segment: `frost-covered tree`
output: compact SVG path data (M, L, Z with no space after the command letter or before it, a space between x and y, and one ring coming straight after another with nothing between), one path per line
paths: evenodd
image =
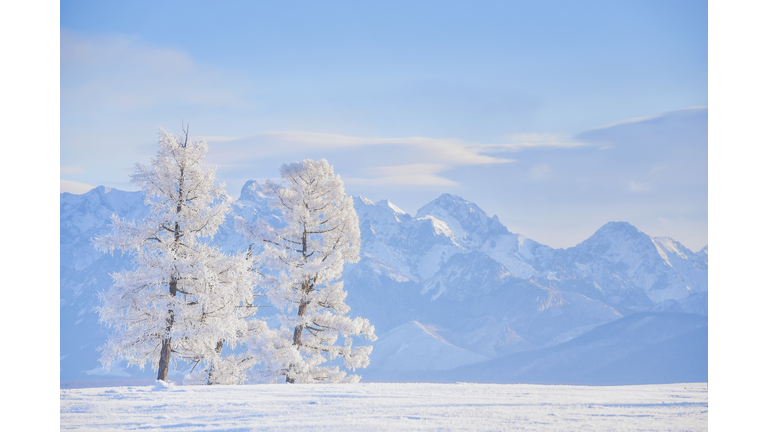
M101 361L107 368L120 357L143 369L147 361L157 370L158 379L167 381L170 364L179 360L203 365L197 372L197 380L212 383L226 383L243 379L230 376L243 370L231 367L235 360L219 358L224 344L234 347L248 337L249 325L248 318L255 314L254 291L257 274L252 271L253 260L249 251L228 255L209 243L230 210L233 200L224 189L225 184L215 185L215 168L206 166L203 161L208 148L204 140L189 139L188 127L183 136L176 136L161 129L159 133L159 150L148 168L138 163L130 181L139 186L146 195L145 203L151 207L151 215L141 221L128 221L112 215L112 232L93 240L96 247L105 252L113 253L115 249L132 254L133 268L112 275L114 284L99 295L102 303L97 309L102 323L113 329L105 345L99 348L102 352Z
M343 358L347 369L363 368L369 364L370 346L352 348L352 336L363 336L371 340L376 340L373 327L367 319L346 317L349 308L344 301L347 294L340 279L344 264L359 261L360 234L358 218L351 197L345 194L343 182L326 160L313 161L308 159L300 163L283 164L280 171L285 185L279 185L269 181L252 187L263 196L271 198L271 205L281 211L285 225L277 229L260 218L254 225L247 224L243 218L236 218L237 227L255 242L263 245L262 262L272 272L265 279L267 294L271 302L283 312L280 317L283 326L279 329L269 329L264 323L254 330L248 346L262 367L254 373L271 382L281 375L290 383L333 382L357 382L361 378L357 375L348 375L337 366L320 366L338 357ZM344 338L342 344L336 344L340 337Z

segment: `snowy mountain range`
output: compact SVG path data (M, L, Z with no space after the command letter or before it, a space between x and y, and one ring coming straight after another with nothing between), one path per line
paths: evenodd
M350 315L369 318L379 338L374 344L370 367L361 371L364 381L455 380L518 382L641 383L650 380L706 381L707 284L708 248L694 253L669 237L650 237L626 222L609 222L580 244L566 249L554 249L509 231L495 216L491 217L476 205L455 195L443 194L411 216L387 200L375 203L363 197L354 197L362 235L361 261L345 267L344 278ZM89 239L108 232L112 213L131 219L142 218L149 212L140 193L98 187L83 195L61 194L61 250L60 273L61 323L61 381L153 378L153 372L114 367L108 372L100 369L96 348L104 342L107 332L96 320L97 293L112 284L109 273L130 266L130 256L108 256L95 250ZM265 199L251 192L249 182L243 187L235 213L253 221L258 214L280 223L279 215L270 210ZM230 217L214 239L229 251L248 247ZM649 360L672 359L657 372L638 376L632 357L642 354ZM688 368L668 366L692 363Z

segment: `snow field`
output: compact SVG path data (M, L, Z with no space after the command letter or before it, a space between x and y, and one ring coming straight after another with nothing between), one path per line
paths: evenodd
M627 431L706 431L708 424L708 391L705 383L628 386L570 386L511 384L482 384L362 383L353 385L337 384L206 386L159 386L65 389L60 391L60 430L102 431L125 430L183 430L206 431L291 430L374 430L529 430L572 431L576 430Z

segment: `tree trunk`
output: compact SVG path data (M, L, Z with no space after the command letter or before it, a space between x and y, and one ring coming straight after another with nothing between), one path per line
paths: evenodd
M174 321L174 313L172 309L168 309L168 313L166 331L166 337L163 339L158 367L158 375L157 379L160 380L167 381L169 366L171 358L171 340L170 333L172 329ZM177 280L172 278L170 284L170 292L172 296L176 297L177 285Z
M301 346L301 338L303 329L303 325L297 325L294 330L293 345L297 346ZM302 302L299 307L297 315L298 319L299 318L303 317L305 313L307 304ZM302 290L305 294L309 289L309 281L303 283ZM286 376L286 383L294 383L294 380Z
M310 292L310 282L305 280L302 284L302 301L298 310L297 317L300 318L304 316L307 304L305 301L305 296ZM303 329L303 325L297 325L294 330L293 345L297 346L301 346L301 337ZM305 228L302 240L302 253L306 262L307 248L307 233ZM294 383L294 380L286 375L286 383Z
M160 357L158 365L158 380L167 381L168 371L171 358L171 339L170 334L172 330L174 321L174 311L169 308L168 313L166 331L166 335L162 342ZM169 291L172 297L175 297L177 293L177 280L173 275L169 284ZM174 242L178 243L181 237L179 224L176 221L174 232ZM177 206L177 213L181 213L181 202Z
M301 338L303 329L303 325L296 325L294 332L293 341L293 345L301 345ZM297 317L300 318L304 316L306 309L306 304L302 303L299 307Z
M212 385L213 383L211 380L212 373L214 368L214 364L213 361L212 361L207 378L207 385ZM217 355L220 355L222 351L223 347L224 340L223 339L218 341L216 347L216 351Z

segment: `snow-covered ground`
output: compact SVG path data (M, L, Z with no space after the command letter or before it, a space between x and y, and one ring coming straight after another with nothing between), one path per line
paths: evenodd
M708 389L705 383L626 386L570 386L511 384L480 384L362 383L354 385L253 385L231 386L180 386L167 388L160 386L65 389L60 391L60 424L62 430L183 430L206 431L289 430L550 430L556 431L591 430L672 430L705 431L708 425Z

